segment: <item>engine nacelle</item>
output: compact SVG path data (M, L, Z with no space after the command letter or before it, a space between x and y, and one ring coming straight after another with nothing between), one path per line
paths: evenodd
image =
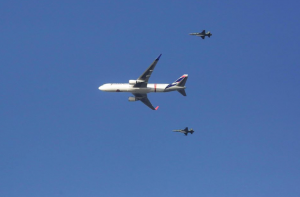
M132 102L140 100L139 99L135 97L130 97L129 96L128 101Z
M143 80L129 80L129 84L132 85L136 85L136 84L144 82Z
M133 85L137 84L137 80L129 80L129 84L132 85ZM130 98L130 97L129 96L129 98Z

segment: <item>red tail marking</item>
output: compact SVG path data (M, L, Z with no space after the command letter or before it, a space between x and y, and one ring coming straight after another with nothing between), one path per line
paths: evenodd
M156 110L160 107L158 106L154 109Z

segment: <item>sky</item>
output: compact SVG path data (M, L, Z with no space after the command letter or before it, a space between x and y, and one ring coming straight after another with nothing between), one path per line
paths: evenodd
M299 2L294 0L280 1L246 1L228 0L202 1L190 0L140 1L136 0L94 1L65 0L41 1L34 0L22 1L0 1L0 196L6 197L101 196L171 196L175 197L184 196L231 197L300 196L300 166L300 76L299 57L300 51ZM148 83L171 83L183 74L189 74L186 86L186 98L177 92L163 93L150 93L148 97L154 106L160 106L157 111L151 110L141 102L128 102L129 93L111 93L99 91L98 87L105 83L126 83L131 79L137 79L159 54L162 55ZM188 34L202 30L211 31L213 37L203 39ZM171 131L185 127L194 128L194 134L186 136Z

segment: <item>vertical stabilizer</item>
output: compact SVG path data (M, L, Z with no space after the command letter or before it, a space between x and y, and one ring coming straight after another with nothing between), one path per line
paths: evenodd
M186 82L188 78L188 74L185 74L179 78L176 82L178 81L177 86L179 86L184 87Z
M209 36L213 35L209 32L211 31L208 31L207 34L209 38L211 37Z
M166 89L174 86L179 86L184 87L188 77L188 74L185 74L183 75L174 82L173 83L168 85L166 88Z
M186 96L185 87L186 82L188 78L188 74L185 74L183 75L174 82L173 83L168 85L166 88L166 89L170 89L177 90L178 92L184 96Z

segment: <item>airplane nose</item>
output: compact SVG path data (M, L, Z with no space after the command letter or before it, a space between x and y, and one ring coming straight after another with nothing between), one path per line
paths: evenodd
M103 85L98 88L98 89L102 91L103 91L104 87L103 89Z

